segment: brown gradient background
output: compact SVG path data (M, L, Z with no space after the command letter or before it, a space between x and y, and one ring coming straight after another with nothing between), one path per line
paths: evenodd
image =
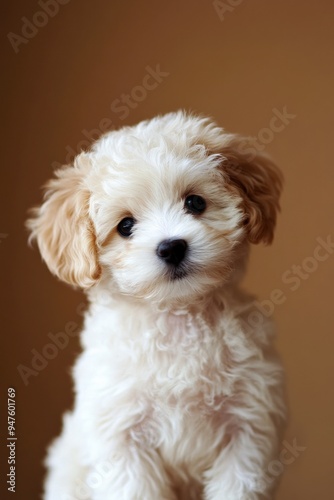
M220 21L211 1L128 2L100 0L93 2L73 0L60 8L58 14L15 54L7 38L7 32L21 33L23 15L30 19L40 8L35 0L3 2L3 70L4 102L1 159L2 164L0 233L9 235L0 239L2 307L1 392L1 448L5 448L6 389L14 385L17 393L17 494L8 498L38 499L43 477L42 461L47 444L60 430L61 414L72 402L70 368L79 350L77 339L72 339L67 347L25 386L17 371L17 364L30 365L33 347L40 352L48 341L47 333L63 331L68 321L82 321L75 310L84 297L54 279L41 261L38 251L29 249L24 225L27 209L41 200L40 186L52 175L54 162L65 162L67 144L75 149L84 138L82 130L96 129L102 118L109 118L116 127L180 108L189 109L211 115L228 130L256 136L262 128L269 126L273 108L286 109L297 117L265 147L283 169L286 181L275 242L271 248L254 247L245 286L258 294L261 300L267 299L274 288L280 288L286 297L284 304L276 306L274 314L279 330L277 345L286 366L291 417L286 439L291 443L295 437L306 449L291 465L287 464L277 500L329 500L334 498L333 463L333 432L334 412L333 389L333 299L334 253L292 291L282 280L283 273L313 254L317 237L333 236L333 149L334 101L333 30L334 4L330 0L318 2L282 0L276 2L245 0ZM157 64L170 75L123 119L109 109L111 102L141 84L148 65L154 68ZM1 493L6 493L5 476L7 465L1 468Z

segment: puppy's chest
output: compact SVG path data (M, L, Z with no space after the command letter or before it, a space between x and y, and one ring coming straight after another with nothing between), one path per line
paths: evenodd
M200 314L186 314L178 316L164 315L159 318L143 346L141 367L142 379L140 390L147 412L142 424L136 430L143 440L143 435L161 438L161 429L168 429L171 433L171 441L176 443L184 434L190 435L195 434L204 426L209 425L213 430L218 419L223 419L233 390L231 379L228 374L230 361L224 339L224 331L220 322L215 322Z
M150 380L148 385L157 400L161 400L161 404L182 401L182 404L194 405L203 403L204 398L211 400L225 393L231 392L227 373L229 361L228 350L224 340L224 332L220 323L200 313L195 314L185 313L183 314L164 314L157 318L154 326L148 336L146 348L143 353L146 363L146 375Z

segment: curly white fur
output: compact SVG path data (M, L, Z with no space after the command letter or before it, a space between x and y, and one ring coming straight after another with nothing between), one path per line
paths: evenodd
M28 224L51 271L66 282L86 289L90 304L82 334L83 351L74 368L75 400L74 409L65 416L63 432L50 448L47 461L48 471L44 500L160 500L193 499L220 500L255 500L272 497L273 486L266 478L267 467L276 454L285 411L282 393L282 371L273 349L271 325L266 320L255 330L247 327L247 319L252 310L253 299L240 291L238 285L245 268L250 242L272 241L282 177L274 165L263 154L251 159L247 157L244 139L226 133L209 120L179 112L109 133L96 142L91 151L78 156L73 166L63 167L49 183L44 204L35 211ZM188 242L187 274L172 280L163 261L156 256L157 244L168 238L182 238ZM206 199L207 207L203 213L195 216L184 209L184 200L191 193ZM124 238L116 230L121 219L132 216L135 220L132 236Z

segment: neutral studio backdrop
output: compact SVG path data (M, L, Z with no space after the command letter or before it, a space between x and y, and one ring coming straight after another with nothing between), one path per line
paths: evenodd
M70 368L79 350L78 338L68 336L68 345L24 378L17 367L33 369L33 357L50 343L50 333L63 332L82 321L78 309L85 297L56 281L41 262L38 251L28 248L24 222L28 208L41 201L40 186L51 176L54 168L67 161L106 128L118 127L173 110L183 108L213 116L227 130L254 136L255 146L271 153L284 172L285 188L275 241L271 247L254 247L245 284L274 316L278 329L277 345L286 367L291 420L282 447L298 445L288 463L275 465L285 471L277 500L330 500L334 497L333 462L333 354L334 346L333 325L334 237L333 218L334 200L333 149L334 101L333 28L334 2L242 0L211 1L123 1L97 0L93 2L74 0L50 2L47 15L37 0L3 1L2 28L3 73L2 162L0 245L2 298L1 399L1 447L5 449L6 425L6 391L11 385L16 389L17 411L17 499L39 499L44 472L42 462L47 444L60 430L61 414L72 402ZM273 304L271 294L274 289L281 290L281 304ZM1 469L1 495L7 491L4 465Z

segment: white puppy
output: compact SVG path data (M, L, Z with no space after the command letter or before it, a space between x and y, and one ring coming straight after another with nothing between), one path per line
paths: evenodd
M88 152L78 155L73 164L57 171L55 178L48 183L45 203L33 213L28 225L50 270L63 281L85 289L89 300L82 337L83 350L74 367L75 400L74 409L65 416L63 432L50 448L45 500L156 500L195 499L218 500L254 500L271 497L274 486L269 478L268 467L276 455L285 411L282 384L282 370L272 346L272 328L253 306L253 299L239 290L251 243L272 241L282 181L280 173L268 158L249 149L245 139L226 133L209 120L178 112L105 134Z

